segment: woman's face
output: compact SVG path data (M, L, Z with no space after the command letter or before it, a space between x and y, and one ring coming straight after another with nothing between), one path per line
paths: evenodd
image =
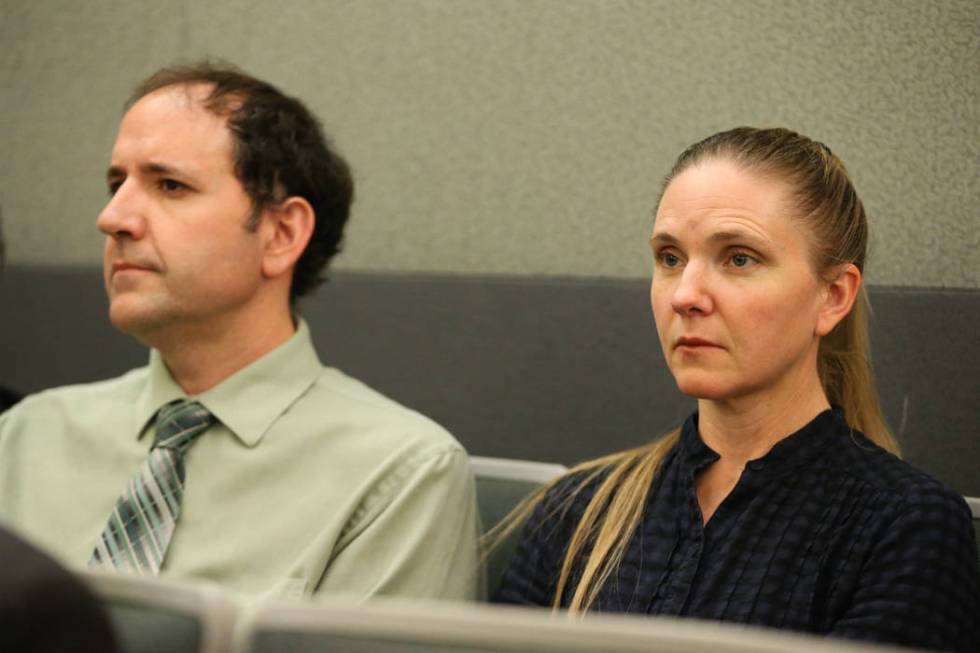
M669 184L658 207L651 242L654 257L651 302L664 355L682 393L702 399L726 401L755 396L764 399L769 393L801 383L812 383L817 374L816 359L821 325L820 308L827 292L812 268L806 231L793 219L788 187L784 182L742 170L726 159L707 160L682 172Z

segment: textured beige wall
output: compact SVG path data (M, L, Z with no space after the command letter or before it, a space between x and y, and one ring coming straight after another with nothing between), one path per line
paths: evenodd
M93 220L105 198L102 178L122 102L133 82L164 63L210 54L224 57L308 100L355 168L359 197L340 266L355 269L644 277L649 271L646 237L659 181L680 149L706 134L738 124L787 125L825 141L846 160L873 218L874 246L869 280L879 284L980 287L980 74L980 6L975 0L823 1L415 0L319 1L218 0L195 2L0 0L0 153L0 195L13 262L96 262L101 242Z

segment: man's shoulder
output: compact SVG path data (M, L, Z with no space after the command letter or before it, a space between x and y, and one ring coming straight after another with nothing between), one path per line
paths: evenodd
M51 418L63 413L69 413L78 418L89 412L99 413L108 406L132 405L146 384L148 376L148 367L143 367L130 370L120 376L109 379L92 382L61 386L47 389L28 395L4 414L5 421L10 424L42 415Z
M304 409L318 412L334 421L346 421L356 425L364 434L372 434L377 437L396 437L401 444L408 440L438 448L449 449L460 448L459 443L447 430L430 418L406 406L376 390L359 380L333 367L324 367L306 397Z

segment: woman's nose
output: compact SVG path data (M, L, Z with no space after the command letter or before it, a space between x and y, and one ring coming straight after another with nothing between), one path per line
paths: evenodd
M694 313L709 313L713 306L709 289L710 281L708 271L698 264L689 263L680 274L671 298L672 307L678 313L684 315Z

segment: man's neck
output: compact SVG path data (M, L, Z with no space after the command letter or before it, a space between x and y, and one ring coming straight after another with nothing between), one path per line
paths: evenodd
M231 323L215 323L186 325L148 343L157 349L176 383L189 395L198 395L212 388L287 341L295 333L296 327L288 310L271 319L267 314L264 319L251 321L239 319Z

